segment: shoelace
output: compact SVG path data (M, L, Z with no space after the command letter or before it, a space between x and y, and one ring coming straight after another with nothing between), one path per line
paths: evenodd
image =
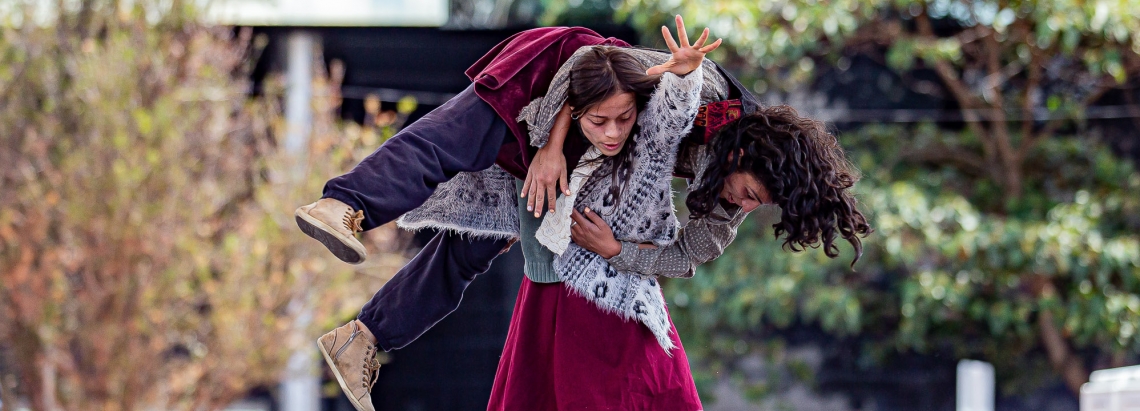
M362 210L354 211L350 208L346 213L342 221L345 227L354 233L363 231L361 223L364 219L364 214Z
M362 385L367 388L369 392L370 392L377 381L381 364L378 359L375 358L376 350L376 346L371 346L366 351L366 358L363 371L362 371L365 378L362 381Z

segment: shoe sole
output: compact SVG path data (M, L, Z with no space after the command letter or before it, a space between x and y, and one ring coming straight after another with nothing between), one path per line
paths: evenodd
M332 253L338 258L343 261L350 264L361 264L365 259L365 251L357 248L341 239L335 232L333 228L299 209L295 211L296 221L302 232L320 242Z
M319 338L317 344L319 350L330 368L343 392L357 411L366 411L365 409L353 395L351 391L348 387L343 377L338 369L335 365L334 361L321 343Z

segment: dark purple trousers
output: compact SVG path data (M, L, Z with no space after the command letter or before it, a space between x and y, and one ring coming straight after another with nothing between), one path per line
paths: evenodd
M469 87L446 103L404 128L346 174L328 181L322 196L342 201L365 214L363 229L368 230L387 223L423 204L439 184L449 180L458 173L483 170L493 165L502 145L514 140L507 125L488 104L475 95L473 87ZM492 261L508 244L507 240L473 239L441 231L425 247L365 304L357 318L365 324L385 351L402 348L413 341L457 308L467 287L476 276L487 271Z

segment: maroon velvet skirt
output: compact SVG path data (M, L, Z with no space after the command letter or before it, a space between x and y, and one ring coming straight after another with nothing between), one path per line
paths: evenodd
M634 321L625 321L617 315L605 312L561 283L543 284L524 278L515 305L504 349L496 375L488 407L489 411L514 410L617 410L696 411L702 409L685 352L672 324L672 338L676 346L669 357L646 326Z

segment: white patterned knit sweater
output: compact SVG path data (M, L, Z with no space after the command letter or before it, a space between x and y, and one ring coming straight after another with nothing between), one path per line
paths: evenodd
M669 246L675 241L679 227L673 204L673 193L670 184L680 141L690 130L698 109L703 75L699 67L682 78L666 72L643 112L638 115L639 133L633 137L632 166L620 178L625 187L619 200L611 193L613 161L605 161L591 176L580 192L574 206L580 210L589 208L608 222L617 240L634 243L652 243L659 247ZM604 311L615 313L626 319L634 319L648 326L667 353L675 347L669 334L671 329L662 293L655 277L617 270L602 257L571 242L565 252L554 258L554 269L572 290L595 303Z

